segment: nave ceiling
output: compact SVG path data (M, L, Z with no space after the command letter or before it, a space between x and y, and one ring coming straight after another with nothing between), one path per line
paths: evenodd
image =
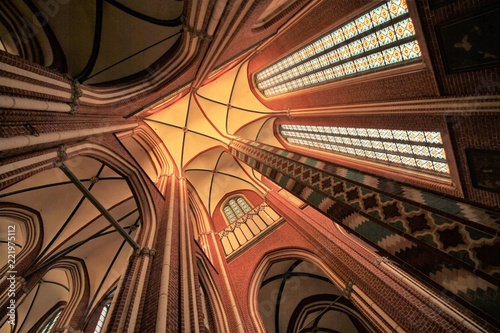
M128 87L138 94L155 89L155 99L132 96L134 108L126 107L128 117L136 119L140 126L154 132L162 143L163 154L168 156L168 173L187 178L191 195L197 197L211 217L227 194L248 190L263 196L268 189L259 174L236 160L227 150L232 138L241 137L279 146L274 134L273 124L276 117L287 113L266 108L255 96L249 82L247 70L248 60L257 46L243 41L237 49L252 49L221 65L223 47L237 41L224 38L226 34L235 34L230 25L218 19L241 20L244 15L238 13L236 3L220 1L203 2L170 0L127 3L113 0L81 1L58 1L49 6L47 1L13 1L2 3L4 31L24 25L33 36L22 30L2 39L4 49L31 61L60 72L108 99L107 104L99 112L113 109L112 98L120 98L119 106L127 105L127 97L119 92L122 87ZM73 296L68 293L77 283L86 284L85 293L77 297L90 300L84 320L88 319L93 310L116 289L119 277L129 258L130 246L57 167L32 176L1 191L0 196L3 205L36 211L33 223L38 223L44 235L37 241L41 253L32 263L27 274L44 274L43 283L32 289L18 310L20 323L15 332L22 332L42 318L47 310L43 303L68 302ZM138 204L138 197L130 185L129 175L122 174L108 163L90 156L71 157L64 162L80 181L134 239L143 226L143 215ZM136 144L128 145L123 142L134 160L154 182L159 175L149 160L156 158L149 151ZM192 30L212 29L213 37L193 38ZM255 5L261 12L273 1L265 1ZM182 77L183 86L170 85L178 77ZM53 266L59 260L68 262L67 266ZM22 232L28 232L22 222L16 222ZM0 332L9 332L9 325L3 325ZM34 36L41 48L37 48L31 41ZM261 15L257 11L252 14L253 19Z

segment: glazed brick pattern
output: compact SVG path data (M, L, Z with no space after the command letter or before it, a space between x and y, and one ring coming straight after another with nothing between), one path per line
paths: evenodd
M450 146L446 149L452 149L455 159L455 163L449 165L452 172L456 171L459 176L463 194L451 185L446 185L413 176L407 176L382 168L372 168L353 162L335 162L335 154L321 154L295 146L291 146L279 137L281 142L292 150L301 152L306 155L311 155L321 159L322 158L344 166L384 177L393 179L435 192L442 195L453 197L460 201L467 200L481 206L486 206L496 212L500 206L500 194L483 190L473 187L466 157L465 149L482 149L500 151L500 118L497 113L467 113L452 115L405 114L401 113L389 115L345 116L313 117L277 120L276 124L287 124L320 125L354 127L439 131L443 133L443 137L449 138Z
M451 1L443 6L436 8L431 8L429 0L415 1L418 7L421 18L425 23L423 26L425 37L432 63L439 86L441 95L446 96L497 94L500 92L500 67L487 68L459 73L447 73L444 66L436 31L439 29L439 25L463 17L467 16L481 10L494 6L498 6L498 1L494 0L469 0Z
M277 201L268 196L269 202L288 222L269 234L258 243L252 247L252 251L247 251L229 263L231 277L234 282L235 292L242 307L243 316L249 316L248 299L255 296L248 294L248 285L255 269L265 255L279 250L294 249L299 249L313 254L326 264L330 271L335 272L344 282L351 280L369 296L371 300L381 308L407 332L422 332L421 327L433 327L427 332L468 332L462 327L454 327L455 323L451 320L445 320L440 309L429 312L429 308L425 309L428 304L425 300L416 300L414 295L395 281L382 274L368 261L361 258L359 254L359 245L348 240L340 243L335 237L329 238L331 234L324 231L324 227L313 226L310 220L319 218L318 215L308 212L309 219L304 218L304 214L298 214L293 207L288 206L286 202ZM256 332L248 328L247 332ZM346 243L353 243L348 245L342 245ZM379 326L380 332L384 330ZM372 323L375 327L378 323ZM361 284L363 280L367 281Z
M494 314L500 307L500 291L498 287L498 267L489 259L481 254L487 247L492 249L500 247L500 241L495 235L496 229L490 230L470 221L463 225L463 219L455 217L450 219L450 211L436 215L436 207L431 211L417 203L399 201L398 196L405 197L407 190L402 193L394 187L383 185L385 192L373 187L378 185L369 181L372 185L368 187L359 184L365 180L360 173L352 174L348 170L342 171L333 165L287 152L280 149L249 142L232 143L232 151L235 156L321 211L338 223L348 228L369 243L408 265L421 274L446 289L452 274L460 279L465 278L471 281L467 285L467 295L461 291L455 292L457 296L479 308L488 316L494 318ZM475 269L475 275L468 272Z
M292 151L298 152L304 155L326 160L356 170L390 179L436 192L440 194L461 197L462 195L457 187L453 185L434 181L407 173L396 171L392 169L360 163L354 160L344 159L338 154L305 148L297 145L291 145L279 135L277 127L281 124L291 124L325 126L354 127L367 128L390 129L418 130L425 131L438 131L443 133L443 137L448 137L447 131L446 117L439 115L431 115L427 114L421 115L399 113L388 115L361 115L317 117L307 117L283 119L277 119L275 130L275 134L284 147ZM454 165L449 165L453 173L456 169Z

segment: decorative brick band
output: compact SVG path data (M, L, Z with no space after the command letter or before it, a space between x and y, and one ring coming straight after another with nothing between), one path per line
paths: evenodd
M493 318L500 308L499 265L488 253L499 252L500 242L489 222L480 229L475 221L467 221L460 210L453 214L448 211L441 211L438 204L430 209L416 200L400 200L407 194L398 192L399 188L390 186L391 182L331 164L277 148L245 140L232 141L230 149L232 154L276 183L299 197L373 246L381 250L409 270L433 285L450 293L481 311L488 317ZM427 193L407 187L406 191L416 191L425 197ZM499 217L491 216L495 220Z

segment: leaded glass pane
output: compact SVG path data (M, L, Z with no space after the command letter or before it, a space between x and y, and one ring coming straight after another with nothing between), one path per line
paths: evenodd
M361 140L363 147L368 148L372 148L372 146L371 141L367 140Z
M324 47L326 49L330 48L334 46L334 42L332 36L329 34L327 35L321 39Z
M371 69L374 69L385 66L384 57L381 51L368 56L368 60Z
M328 69L324 71L325 77L329 80L331 80L335 78L336 77L334 72L333 69L329 68Z
M421 142L425 142L425 136L423 132L419 131L408 131L409 139L410 141Z
M382 160L387 161L387 154L378 152L375 153L375 154L377 158L378 159Z
M446 159L444 148L435 147L431 147L430 149L430 153L431 157L436 158L442 159Z
M280 128L280 133L292 144L300 144L319 149L342 153L366 159L375 159L389 163L427 170L440 174L449 174L449 169L446 163L446 156L439 132L428 132L384 129L318 126L288 125L283 124ZM308 140L295 139L298 137Z
M380 6L371 11L370 14L372 21L374 25L379 25L386 22L390 20L390 16L389 11L386 4L384 4Z
M366 151L365 153L367 158L368 157L374 159L376 159L375 152L371 151Z
M343 42L345 39L344 34L342 28L335 31L331 34L332 37L334 42L336 45Z
M379 136L378 130L376 129L367 129L368 134L371 138L372 137L378 138Z
M104 324L108 312L109 306L110 308L110 303L107 303L103 308L99 317L98 322L94 331L94 333L100 333Z
M408 9L405 0L391 0L347 22L333 31L312 42L306 46L256 74L256 86L267 97L302 89L315 84L337 80L356 73L367 72L389 65L400 65L407 61L421 58L421 52L416 37L413 23L408 14ZM365 56L365 52L375 52ZM327 50L331 50L326 54L321 54ZM345 45L346 40L350 43Z
M415 33L414 27L412 22L411 19L407 18L407 19L397 22L394 26L395 31L397 38L398 39L402 39L413 36Z
M421 57L421 53L420 48L417 41L415 40L400 45L401 50L403 57L404 60L408 60L417 58Z
M429 156L429 151L428 147L424 146L415 145L412 147L413 149L414 154L424 156Z
M336 77L340 77L344 76L344 71L342 66L340 64L339 66L335 66L333 69L334 72Z
M389 161L395 163L401 163L401 159L400 156L391 154L387 154Z
M402 162L406 165L412 166L416 166L416 162L414 158L403 156L402 158Z
M416 159L417 165L421 168L429 170L433 170L433 165L432 161L428 160L420 159Z
M399 140L407 140L408 137L406 131L402 130L394 130L393 133L394 139Z
M412 149L410 145L408 144L403 144L399 143L397 144L398 150L399 152L408 154L412 153Z
M370 30L373 26L373 24L370 16L369 13L366 13L355 20L355 22L358 32L361 33L365 31Z
M224 205L223 211L229 223L233 223L250 211L252 209L245 200L245 199L241 197L236 197L238 198L233 198L229 200L225 206ZM292 143L301 144L305 144L307 141L291 138L286 139ZM291 135L300 135L300 133L297 133L285 131Z
M439 162L433 162L434 169L439 172L445 173L449 173L449 167L447 163Z
M361 149L355 149L356 155L361 156L365 156L365 151Z
M399 46L398 46L387 49L383 51L384 58L386 65L396 63L402 61L402 54L400 49Z
M406 0L392 0L388 2L389 10L390 13L392 18L396 18L399 16L406 14L408 11Z
M392 151L397 151L397 148L395 143L391 142L384 142L384 146L385 150Z
M249 212L251 209L251 208L247 203L242 197L238 197L237 200L237 202L245 213Z
M383 143L379 141L372 141L373 148L382 150L384 147L383 148Z
M362 38L361 41L365 51L369 51L373 49L377 48L380 46L378 41L378 37L376 33L373 33L369 35Z
M344 60L350 57L351 56L350 54L349 47L350 46L346 45L341 47L338 49L338 54L340 59Z
M425 137L427 142L432 143L442 143L441 135L440 132L425 132Z
M58 310L58 312L51 318L49 322L47 322L41 331L41 333L51 333L54 326L62 312L62 310Z
M346 40L351 38L357 35L358 34L356 26L356 24L353 20L352 22L347 23L343 28L344 35Z
M353 136L357 135L357 133L356 128L346 128L348 134L351 135L355 135Z
M363 46L361 41L359 40L357 40L349 44L349 48L351 55L351 56L355 56L364 52Z
M327 55L329 60L331 64L338 62L340 58L338 52L335 50L328 52Z
M381 138L388 139L393 139L392 132L391 130L381 129L380 128L379 133Z
M390 26L385 28L378 31L377 32L377 36L379 45L381 46L389 44L395 42L397 39L396 34L393 27L391 26Z

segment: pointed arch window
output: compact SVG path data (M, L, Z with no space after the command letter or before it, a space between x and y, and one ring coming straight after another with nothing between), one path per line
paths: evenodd
M233 255L253 242L266 232L270 231L272 227L278 225L282 219L266 202L254 207L250 206L244 196L236 196L229 199L223 207L222 210L227 221L228 225L225 229L219 232L219 236L221 240L224 251L227 256Z
M243 216L247 213L252 209L243 197L239 196L231 199L227 202L223 209L225 215L229 223L233 223L237 221L237 219Z
M422 56L412 20L409 14L406 0L389 0L347 22L293 53L257 73L255 77L255 82L258 89L264 96L269 97L303 89L314 85L318 85L354 76L413 63L420 62Z
M282 124L278 126L280 134L291 144L351 156L357 158L394 165L427 173L448 177L450 173L441 133L436 131L401 130L387 129L342 127Z
M108 313L111 302L107 302L103 307L94 332L95 333L100 333L102 329Z
M40 333L51 333L62 312L62 309L58 309L52 316L45 324L39 332Z

